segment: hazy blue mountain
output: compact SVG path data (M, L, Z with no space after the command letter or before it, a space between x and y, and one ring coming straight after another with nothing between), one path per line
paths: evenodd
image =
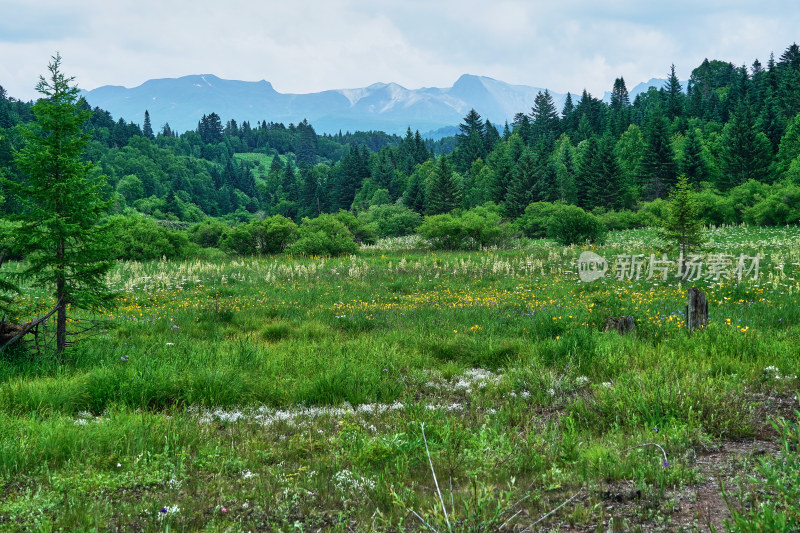
M232 118L240 123L245 120L292 123L307 119L319 133L335 133L339 131L374 130L403 134L407 127L424 132L458 124L471 107L501 128L506 120L511 121L515 113L529 111L540 88L509 84L486 77L463 75L449 88L425 88L410 90L393 83L377 83L364 88L333 90L307 94L283 94L276 91L268 81L251 82L224 80L209 74L152 80L134 88L105 86L83 93L89 104L109 111L115 117L142 124L145 109L149 112L154 129L159 130L167 121L178 132L195 129L202 115L217 112L224 122ZM562 104L564 95L553 94L558 106Z
M253 124L258 121L294 123L307 119L319 134L361 130L380 130L390 133L404 134L407 128L433 134L456 126L472 107L501 130L506 120L510 123L517 112L530 112L537 94L542 88L509 84L487 77L463 74L450 88L425 88L410 90L394 83L377 83L364 88L332 90L306 94L285 94L277 92L268 81L251 82L226 80L208 74L150 80L137 87L105 86L83 93L89 104L109 111L114 117L141 124L147 109L156 132L167 122L174 131L194 130L203 115L216 112L224 122L234 118L238 123L246 120ZM631 89L631 99L651 85L663 86L664 80L654 80ZM562 108L565 94L551 93L558 109Z

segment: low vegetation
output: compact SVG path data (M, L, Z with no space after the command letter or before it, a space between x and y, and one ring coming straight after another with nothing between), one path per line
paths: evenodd
M668 279L617 279L615 255L655 253L665 245L653 229L610 233L602 247L564 247L551 240L517 241L509 247L431 252L410 238L385 239L338 258L281 255L182 261L119 262L107 283L122 294L117 309L105 315L74 313L77 323L93 319L100 328L58 358L37 354L32 343L1 354L0 384L0 529L367 531L520 531L610 528L620 530L790 530L797 525L797 346L800 334L800 233L797 228L748 228L736 226L706 231L708 253L762 256L757 279L698 279L710 302L709 327L687 334L683 314L687 284L670 272ZM591 283L579 283L574 262L582 250L591 250L610 261L607 276ZM47 293L28 286L15 303L22 317L38 315L54 303ZM607 316L633 315L638 328L634 336L602 331ZM9 273L23 267L13 262L2 266Z

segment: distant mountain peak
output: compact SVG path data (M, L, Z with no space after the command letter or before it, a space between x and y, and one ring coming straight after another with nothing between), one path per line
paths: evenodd
M325 91L307 94L287 94L277 92L270 82L226 80L209 73L171 78L151 79L134 88L106 86L82 93L89 104L109 111L114 117L137 123L142 123L145 109L149 111L155 129L167 122L174 131L194 130L202 114L217 113L224 122L233 118L237 121L298 123L306 118L319 133L336 133L340 131L377 130L403 135L408 127L423 132L445 131L458 125L469 110L474 108L485 119L497 124L513 120L515 113L531 111L536 96L543 88L509 84L486 76L463 74L448 88L423 88L411 90L396 83L375 83L366 87ZM563 106L564 95L550 92L557 106ZM649 80L653 82L663 84L663 80Z

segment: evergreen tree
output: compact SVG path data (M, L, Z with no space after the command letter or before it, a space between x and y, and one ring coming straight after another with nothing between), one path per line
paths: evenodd
M500 141L501 140L500 135L496 127L487 119L485 122L484 127L485 136L484 137L485 151L487 154L491 152Z
M448 162L446 156L441 156L438 160L436 165L432 173L430 182L426 196L426 214L431 215L447 213L460 206L461 202L461 186L457 179Z
M611 115L611 132L615 137L619 137L627 128L630 121L630 101L628 91L625 84L624 78L620 77L615 80L612 90L611 97L611 102L609 107Z
M571 93L568 92L565 98L565 102L561 114L561 130L571 136L573 136L577 131L579 117L575 114L575 109Z
M697 131L693 128L689 128L683 142L683 147L679 167L681 173L693 187L697 187L702 181L708 180L709 175L707 165L703 153L703 146Z
M721 180L717 186L723 191L742 184L751 179L759 181L767 181L769 177L769 170L772 157L771 144L764 133L756 131L750 110L746 105L740 104L728 123L724 127L722 138L722 150L720 154L720 165L722 172Z
M615 148L615 151L623 178L625 189L634 191L635 196L640 191L645 182L644 157L646 150L646 143L640 127L632 123L620 137Z
M666 118L671 121L683 114L684 100L685 99L680 82L677 77L675 70L674 63L670 68L670 73L664 89L666 98Z
M484 124L479 114L472 108L469 113L465 116L464 121L459 127L460 133L456 135L457 146L454 155L454 159L458 172L466 172L475 160L486 157L486 148Z
M601 171L601 164L599 156L599 145L597 136L591 136L586 140L578 145L579 155L575 180L576 197L577 205L584 208L590 209L598 205L592 195L595 189L594 184L600 180Z
M674 184L676 177L676 171L673 151L670 140L668 121L663 115L659 106L656 106L648 118L644 134L646 142L646 148L643 160L643 169L646 176L645 190L646 196L650 199L661 198L665 197Z
M547 89L542 94L541 90L534 99L534 105L530 115L532 123L532 141L536 143L543 139L550 146L553 142L558 134L559 122L558 112L552 97Z
M700 207L694 196L691 186L685 176L681 176L669 197L670 201L668 212L662 228L662 234L667 240L675 243L680 250L681 256L685 261L692 249L702 246L704 240L702 219L700 215ZM680 271L684 271L683 264Z
M556 164L556 183L558 194L558 200L569 203L576 203L575 178L576 171L574 149L569 138L566 134L562 134L556 144L555 154Z
M591 183L589 189L593 205L601 206L610 209L616 209L620 207L623 193L623 179L614 153L615 143L614 138L610 135L605 135L598 142L593 164L595 181Z
M422 173L418 171L412 174L409 181L409 185L403 197L403 203L410 209L421 214L425 212L426 196L426 184Z
M504 212L507 217L512 218L516 218L522 215L529 204L533 202L534 198L534 189L536 182L537 164L533 151L526 147L522 153L513 170L511 180L505 200Z
M152 140L155 138L154 133L152 128L149 114L148 110L145 110L144 123L142 131L145 138Z
M63 353L67 345L67 313L69 308L96 309L109 302L111 294L105 282L105 275L111 268L111 239L108 227L100 224L101 219L111 204L102 197L107 178L92 171L92 165L82 159L90 137L83 132L83 125L92 113L78 109L79 88L70 85L75 78L65 76L60 69L61 57L57 53L48 67L50 74L47 80L41 76L36 88L43 96L32 108L37 120L22 131L26 144L14 157L24 177L20 182L5 181L23 207L19 220L23 223L16 240L28 262L23 274L53 288L57 308L56 329L56 350Z

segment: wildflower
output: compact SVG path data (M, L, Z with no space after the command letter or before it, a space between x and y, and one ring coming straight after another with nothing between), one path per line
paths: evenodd
M227 514L227 510L224 506L221 510L221 513L225 514L226 512Z
M662 467L669 467L670 465L667 460L664 460L662 463Z
M656 432L660 432L659 431L658 427L654 427L653 426L652 431Z
M388 372L388 369L385 368L381 371L385 372Z
M174 346L174 343L168 342L167 341L166 346Z
M116 468L118 468L122 466L121 463L118 462L116 466L118 467Z
M167 507L162 507L160 511L160 513L166 514L168 511Z
M123 362L127 362L129 359L129 357L127 355L125 356L120 357L120 360Z

